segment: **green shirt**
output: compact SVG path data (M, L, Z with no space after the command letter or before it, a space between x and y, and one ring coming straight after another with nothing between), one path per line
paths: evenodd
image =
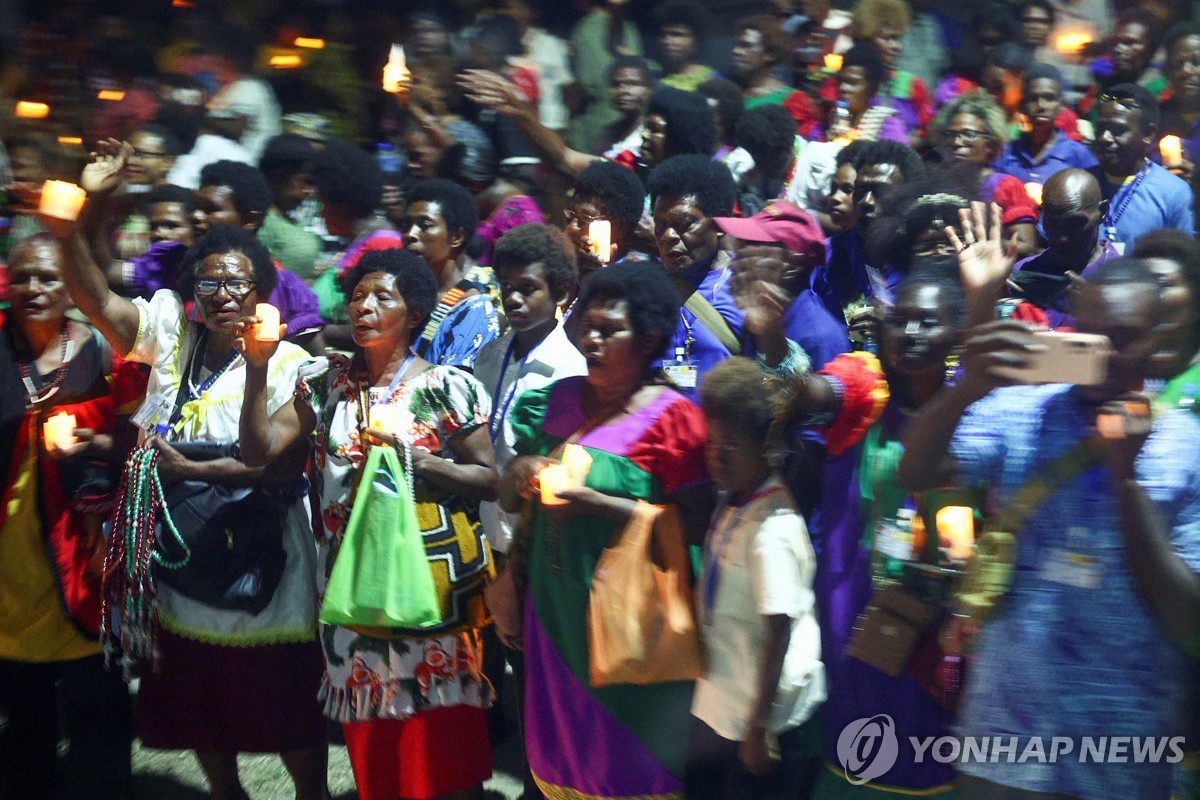
M258 238L268 249L274 259L286 268L307 281L312 278L316 261L322 250L322 243L319 237L295 224L274 210L269 210L258 232Z

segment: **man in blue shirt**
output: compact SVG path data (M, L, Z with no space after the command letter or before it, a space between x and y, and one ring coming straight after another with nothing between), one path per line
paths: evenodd
M1092 169L1098 164L1097 159L1084 144L1070 139L1055 126L1056 119L1063 111L1063 79L1058 69L1048 64L1033 64L1024 76L1021 110L1029 122L1030 128L1008 143L992 167L995 171L1015 176L1024 183L1044 184L1051 176L1066 168Z
M1016 739L1014 756L961 761L959 793L964 800L993 797L1168 800L1172 779L1170 740L1180 749L1190 722L1186 648L1200 640L1200 452L1195 448L1200 426L1189 413L1171 409L1151 418L1146 397L1132 394L1141 388L1155 350L1163 311L1157 279L1141 261L1117 258L1097 268L1081 288L1075 308L1079 331L1108 336L1113 349L1103 382L1095 386L1015 386L1010 370L1026 365L1040 347L1027 325L1013 320L988 323L968 332L962 381L937 395L907 427L898 482L910 491L944 486L950 476L962 486L982 479L995 488L1001 509L1009 506L1017 489L1040 477L1051 482L1051 494L1014 527L1017 544L1012 580L994 619L983 624L976 642L976 661L959 713L962 736ZM1084 756L1085 737L1151 737L1165 744L1156 758ZM1082 468L1056 482L1046 474L1048 463L1086 440L1089 447ZM1039 737L1048 752L1054 736L1073 743L1070 756L1017 759Z
M1175 228L1194 235L1193 199L1191 190L1186 182L1146 158L1146 150L1156 139L1159 111L1157 102L1149 91L1137 84L1125 83L1114 86L1101 96L1093 149L1100 164L1092 170L1100 182L1103 194L1108 206L1103 225L1104 234L1122 254L1142 235L1157 228Z

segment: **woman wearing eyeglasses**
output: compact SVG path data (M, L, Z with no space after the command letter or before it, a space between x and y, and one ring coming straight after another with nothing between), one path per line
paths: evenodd
M191 462L168 442L237 442L246 382L246 364L234 347L238 323L269 295L277 279L269 253L251 232L231 226L214 226L185 254L178 291L160 290L149 300L125 300L110 290L85 241L96 221L89 206L69 240L64 280L72 300L118 352L151 368L146 400L165 410L146 427L157 428L158 470L164 485L185 479L234 486L270 486L297 490L282 535L286 559L283 575L266 608L258 613L218 609L185 596L159 581L157 607L162 627L158 643L161 657L155 669L143 664L138 701L138 735L150 749L194 749L216 800L240 800L247 797L238 780L237 752L279 752L295 784L297 800L319 800L325 797L326 746L324 721L316 694L324 667L316 638L315 547L305 507L302 475L309 443L298 435L281 447L281 455L265 467L251 468L235 458ZM268 368L267 412L291 402L305 350L282 341ZM83 173L81 184L95 200L119 185L119 171L130 146L109 141ZM187 321L186 303L194 301L203 323Z
M1008 128L1003 111L986 92L978 90L959 96L942 107L932 125L931 138L940 147L947 162L962 168L965 177L973 179L977 188L976 199L986 204L995 203L1001 207L1005 240L1016 238L1019 258L1029 256L1037 251L1036 227L1038 216L1036 204L1029 196L1020 180L1010 175L996 172L990 166L1000 155L1008 138Z

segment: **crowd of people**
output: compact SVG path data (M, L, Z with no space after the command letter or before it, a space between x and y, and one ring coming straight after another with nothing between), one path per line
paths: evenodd
M131 746L194 752L214 800L246 799L237 754L278 753L299 800L326 799L329 742L345 743L360 799L482 798L497 741L518 738L526 800L938 798L1017 800L1200 797L1200 452L1200 251L1195 223L1200 139L1200 24L1159 0L1027 0L939 10L926 0L774 0L762 12L722 21L700 0L584 0L572 15L533 0L417 5L302 3L264 15L250 3L189 3L115 14L82 0L11 16L0 35L0 174L0 305L0 451L10 453L0 513L0 800L134 798ZM646 580L617 613L638 643L619 670L599 615L618 573L609 562L645 535ZM377 615L334 616L352 564L384 591ZM79 209L53 206L54 180L76 184Z

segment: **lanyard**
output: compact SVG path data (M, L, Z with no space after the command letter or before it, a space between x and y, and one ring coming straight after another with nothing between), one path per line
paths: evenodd
M386 394L382 398L382 403L387 404L395 393L403 378L416 357L414 353L410 353L406 359L395 373L386 390ZM369 388L367 393L370 395L373 389Z
M1113 199L1124 189L1124 193L1121 197L1121 201L1114 210L1111 206L1105 222L1106 230L1109 240L1114 242L1118 241L1116 234L1116 226L1123 215L1135 192L1150 170L1150 162L1148 161L1139 171L1131 184L1119 188Z
M521 372L528 361L542 344L541 342L529 351L520 361L517 367L517 374L508 390L503 403L499 405L499 413L493 413L489 426L490 440L494 445L499 437L502 421L506 418L509 408L515 397L518 383L521 377ZM492 394L494 400L499 398L508 366L512 357L516 343L515 334L507 349L503 359L495 390Z
M203 327L192 350L183 375L180 376L180 385L169 426L174 427L182 417L183 406L202 397L231 366L240 355L232 347L224 362L201 383L197 387L196 382L202 365L203 355L207 349L208 329Z
M711 618L720 581L721 562L733 538L733 534L739 524L745 512L755 501L780 491L783 487L777 485L756 491L739 507L729 513L728 498L724 500L714 516L718 521L711 540L712 544L706 557L704 591L705 618Z

